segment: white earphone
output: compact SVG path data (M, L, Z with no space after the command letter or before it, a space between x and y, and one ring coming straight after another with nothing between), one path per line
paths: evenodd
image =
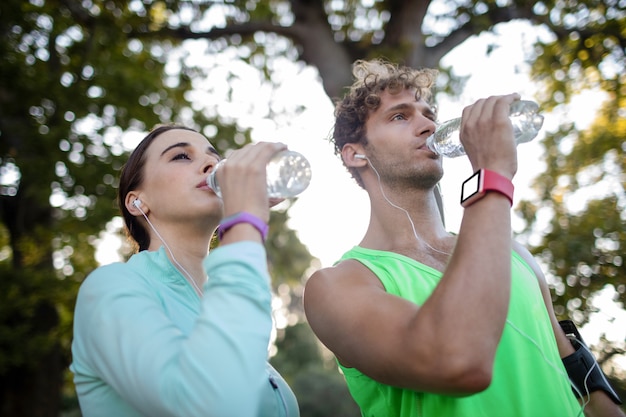
M165 240L159 233L146 214L141 207L142 201L137 198L132 203L141 213L150 227L158 237L161 241L170 254L173 261L180 269L186 276L185 279L187 279L197 293L199 297L202 297L203 292L199 285L196 282L191 274L179 263L174 254Z
M365 155L361 154L355 154L354 157L356 159L367 159L367 157Z

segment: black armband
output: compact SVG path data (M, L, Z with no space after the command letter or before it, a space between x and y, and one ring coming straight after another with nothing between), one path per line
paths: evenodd
M570 319L558 322L576 351L570 355L562 359L564 366L573 385L576 389L573 388L574 394L579 398L583 395L599 390L604 391L611 399L615 403L621 405L622 402L608 382L602 370L590 350L588 349L574 324Z

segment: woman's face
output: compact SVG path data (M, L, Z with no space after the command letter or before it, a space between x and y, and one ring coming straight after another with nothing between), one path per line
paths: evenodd
M144 180L137 195L149 211L151 220L160 222L177 221L187 221L200 218L207 220L214 217L219 220L222 214L222 202L206 184L207 175L215 166L221 158L215 149L207 139L199 133L182 129L174 129L165 132L156 137L145 153Z

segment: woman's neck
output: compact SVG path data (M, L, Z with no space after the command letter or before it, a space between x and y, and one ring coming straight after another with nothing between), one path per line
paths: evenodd
M154 226L159 232L152 231L149 250L158 250L162 245L165 249L168 257L172 263L189 282L201 296L202 288L207 278L202 262L207 255L210 241L212 235L207 233L199 234L197 230L187 230L183 227L178 227L174 230L161 226L162 227Z

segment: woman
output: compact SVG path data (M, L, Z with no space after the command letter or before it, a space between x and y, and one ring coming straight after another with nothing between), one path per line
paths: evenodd
M266 361L271 328L271 297L264 245L270 204L265 187L265 166L273 154L287 147L277 143L257 143L233 152L218 174L223 200L217 197L206 185L206 177L221 157L202 134L180 126L162 126L152 131L134 150L121 174L119 188L119 205L129 233L140 249L125 263L116 263L98 268L84 281L79 292L75 312L72 370L82 412L85 417L168 416L273 416L299 416L296 400L286 383ZM219 224L220 246L207 255L209 243Z

